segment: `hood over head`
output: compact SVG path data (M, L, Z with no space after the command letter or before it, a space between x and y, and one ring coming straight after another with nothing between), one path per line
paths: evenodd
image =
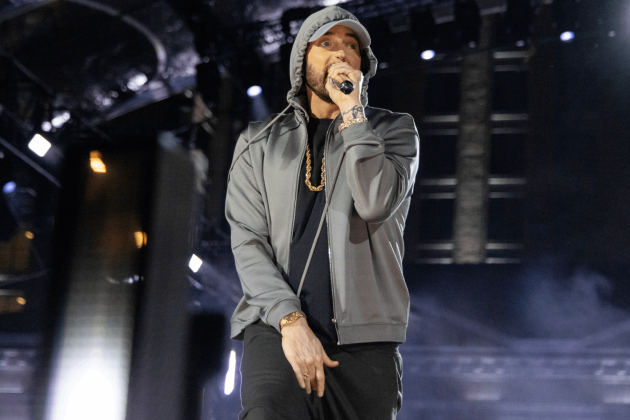
M332 6L323 9L311 15L305 20L298 33L293 44L290 60L290 72L291 88L287 95L287 101L308 119L308 102L306 96L306 90L303 77L304 63L309 40L318 29L323 26L335 21L348 20L359 22L357 18L349 12L337 6ZM364 80L361 95L361 102L364 107L368 104L367 90L369 80L376 72L378 62L369 46L361 45L362 69L364 66L363 60L367 57L369 64L369 69L364 75ZM342 25L348 26L346 22L338 23Z

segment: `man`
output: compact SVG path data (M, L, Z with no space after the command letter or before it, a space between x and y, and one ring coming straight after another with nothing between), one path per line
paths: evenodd
M367 31L350 12L331 6L310 16L302 26L292 47L290 72L292 87L286 98L295 111L279 115L270 122L254 123L239 137L229 177L225 214L232 228L232 247L244 294L232 318L232 337L245 340L241 368L243 409L239 418L251 420L266 419L395 419L402 397L402 363L397 345L405 340L410 298L402 274L403 230L418 165L418 136L412 117L367 106L367 84L378 68ZM342 83L350 81L355 88L350 93Z

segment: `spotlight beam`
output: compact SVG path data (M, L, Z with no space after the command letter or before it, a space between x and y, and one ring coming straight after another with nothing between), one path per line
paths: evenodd
M35 162L29 158L25 155L4 139L0 136L0 144L8 150L12 152L15 156L19 158L28 165L30 166L46 178L51 182L58 187L61 187L61 185L57 179L51 174Z

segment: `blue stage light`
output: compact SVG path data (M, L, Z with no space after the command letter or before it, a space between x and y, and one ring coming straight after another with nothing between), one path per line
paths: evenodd
M16 188L16 183L12 181L8 182L3 186L3 191L5 194L9 194L13 192Z
M259 86L255 85L248 88L247 93L249 97L254 97L260 95L262 92L262 88Z
M436 54L435 51L431 50L426 50L421 53L421 58L425 60L430 60L435 57Z
M560 36L560 39L564 42L568 42L572 41L575 37L575 35L574 33L570 31L565 31L567 32L563 32Z

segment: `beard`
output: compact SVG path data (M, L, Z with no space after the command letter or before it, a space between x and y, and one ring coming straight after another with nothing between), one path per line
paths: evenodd
M307 63L306 70L306 85L322 100L330 104L334 104L328 93L325 86L327 82L328 78L328 68L322 73L318 72L313 65Z

